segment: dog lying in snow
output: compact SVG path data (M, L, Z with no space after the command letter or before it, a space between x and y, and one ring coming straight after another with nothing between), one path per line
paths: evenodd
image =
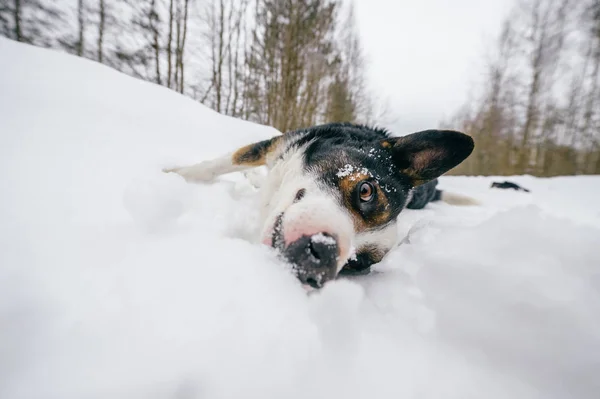
M163 170L176 173L190 182L210 181L220 175L266 165L268 173L261 187L262 203L261 216L263 221L261 239L263 243L276 249L292 264L301 283L318 289L341 273L361 273L382 259L398 242L396 220L403 208L420 209L432 201L443 200L450 203L468 205L469 198L449 194L436 189L437 177L458 165L470 155L475 145L470 136L454 131L427 130L400 137L392 137L386 130L347 123L333 123L297 130L243 147L227 155L193 165Z

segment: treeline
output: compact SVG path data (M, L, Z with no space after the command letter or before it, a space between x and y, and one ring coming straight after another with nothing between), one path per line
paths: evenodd
M221 113L272 126L283 131L325 122L344 121L383 124L381 108L366 86L365 64L351 2L342 0L75 0L56 2L52 0L0 0L0 34L19 41L59 49L103 63L130 75L165 86L201 102ZM489 54L483 83L476 86L471 99L452 117L442 123L442 127L461 130L473 136L477 144L474 154L452 172L456 174L499 175L528 174L532 175L600 174L600 0L516 0L516 5L504 22L502 32Z
M221 113L269 125L283 131L325 122L350 121L369 123L374 117L376 106L365 85L365 66L352 5L340 0L78 0L56 2L52 0L0 0L0 34L15 40L41 46L62 49L76 55L98 61L130 75L165 86L201 102Z
M488 63L484 84L476 95L453 117L441 126L462 130L473 136L477 144L476 149L469 159L452 172L456 174L495 175L528 174L545 176L600 173L600 0L520 0L505 21L501 34Z

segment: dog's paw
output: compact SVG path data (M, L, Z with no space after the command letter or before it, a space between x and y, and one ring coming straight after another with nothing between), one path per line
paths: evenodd
M216 175L208 162L202 162L191 166L167 168L163 169L163 172L168 173L173 173L177 174L181 176L188 182L209 182L215 179Z

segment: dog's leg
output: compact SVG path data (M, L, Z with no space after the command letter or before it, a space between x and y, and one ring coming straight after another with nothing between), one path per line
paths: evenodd
M247 169L252 166L241 164L237 164L233 163L233 154L228 154L215 159L203 161L199 163L187 166L177 167L162 170L167 173L175 173L181 175L187 182L208 182L220 175Z
M194 165L164 169L163 171L167 173L176 173L180 175L190 182L206 181L210 181L219 176L225 174L245 170L256 167L265 165L267 156L278 148L283 136L276 136L271 139L262 141L245 146L232 153L227 154L218 158L201 162Z

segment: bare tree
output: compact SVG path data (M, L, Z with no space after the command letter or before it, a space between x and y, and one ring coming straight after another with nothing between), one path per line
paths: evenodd
M282 2L270 0L259 0L254 17L255 22L246 64L249 76L247 105L250 110L250 117L262 123L266 123L284 131L302 126L317 120L322 120L326 103L326 87L332 81L335 67L332 63L335 57L332 41L334 40L336 16L338 3L324 0L297 0Z
M218 112L222 112L222 99L224 95L223 80L223 68L225 61L225 37L227 28L225 15L226 13L226 7L225 0L213 1L208 11L209 13L208 25L209 33L209 38L211 46L211 57L212 73L211 84L209 90L214 92L213 108ZM228 3L231 7L232 2Z
M202 101L219 112L272 125L282 130L286 130L330 120L367 120L373 106L366 89L361 49L351 6L344 15L343 0L204 0L209 6L203 16L195 6L200 3L187 0L119 0L77 1L70 4L48 0L3 0L0 5L0 33L14 39L40 45L59 48L81 56L88 56L130 75L163 85ZM206 38L195 34L202 25L206 25ZM210 52L207 64L202 57L204 47ZM74 14L71 21L54 17ZM113 35L117 30L126 30L127 34Z
M175 88L181 93L185 92L184 91L184 81L185 83L184 74L184 59L186 42L187 34L188 22L189 0L184 0L183 9L183 13L179 13L177 32L178 30L177 57L177 67L179 71L179 82L175 82L179 85ZM180 28L182 30L180 41L179 38L180 37L179 32Z
M598 129L597 111L599 70L594 67L593 56L596 46L589 38L594 37L590 16L595 14L589 8L599 0L585 0L578 2L567 0L524 0L507 20L498 46L500 57L490 64L490 71L483 96L473 101L451 121L450 127L463 128L474 137L477 144L473 155L452 173L500 174L529 173L540 175L588 173L593 169L585 166L595 162L594 139L589 139ZM594 127L587 128L586 120Z
M64 21L64 13L61 8L53 4L48 4L43 0L4 0L0 5L0 32L6 36L17 41L48 47L54 45L56 26Z
M104 57L104 39L106 19L106 9L105 0L99 0L99 5L98 12L99 16L98 29L97 52L97 60L102 64Z
M174 4L174 0L169 0L169 23L167 45L167 87L171 88L172 74L172 50L173 30L174 8L173 9Z
M160 67L160 53L161 49L159 37L159 30L160 18L156 8L156 0L151 0L150 9L148 15L148 27L151 32L152 36L152 46L154 53L154 59L156 74L156 81L159 85L162 84L161 78Z
M347 7L346 13L339 19L338 24L340 28L335 41L338 65L332 65L335 70L335 76L329 89L330 101L334 99L330 95L335 96L337 105L332 110L330 103L330 109L334 112L336 107L338 116L328 116L325 120L340 120L351 122L360 120L365 121L370 119L371 106L365 83L366 79L364 57L359 38L359 34L356 24L353 5L351 2Z
M78 28L78 38L76 46L76 53L79 57L84 55L84 50L85 44L84 40L85 36L85 28L86 24L85 17L84 0L78 0L77 10Z
M525 37L530 49L528 60L531 80L526 101L526 114L521 136L519 160L518 162L519 168L529 172L530 140L540 126L541 110L541 96L548 92L549 88L553 83L551 79L556 70L557 62L560 58L565 36L564 28L565 14L572 0L530 0L523 3L523 10L531 19L531 23L526 26Z
M22 15L22 5L21 0L14 0L14 34L17 41L23 41L24 38L21 25Z
M242 98L242 87L248 75L243 70L246 53L246 22L248 18L248 8L249 0L212 0L204 10L206 28L205 39L209 47L210 77L207 83L205 92L201 99L217 111L230 115L238 115L244 107L244 102Z

